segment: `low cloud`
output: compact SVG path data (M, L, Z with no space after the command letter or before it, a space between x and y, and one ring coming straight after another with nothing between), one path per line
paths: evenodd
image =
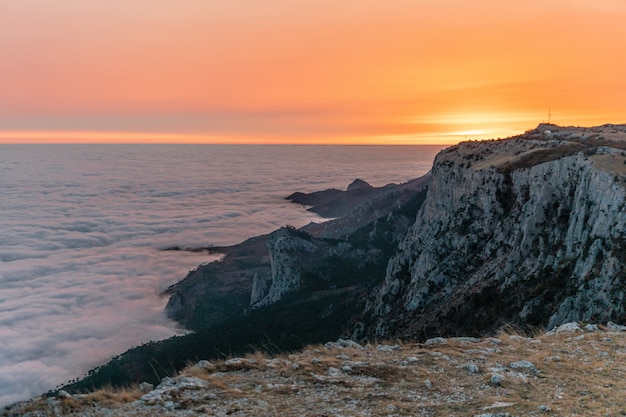
M124 217L122 212L107 211L106 207L90 214L98 221L87 222L85 218L62 222L53 228L52 221L29 224L3 224L3 242L21 242L15 245L3 243L0 248L0 406L37 395L80 376L93 367L103 364L111 357L141 343L165 338L183 332L162 313L167 300L159 295L164 289L185 277L189 270L216 257L201 253L161 251L166 247L176 246L187 247L234 243L257 233L265 233L290 221L303 223L317 218L278 198L272 214L266 209L241 209L231 206L245 204L218 204L213 208L218 214L208 215L191 203L170 207L161 205L158 213L143 211Z
M228 147L18 147L4 147L0 156L0 168L3 172L0 229L0 406L37 395L75 378L131 347L148 341L166 338L181 331L162 314L167 299L159 297L162 290L184 278L196 265L215 259L204 253L159 250L171 246L190 247L233 244L254 235L267 233L286 224L298 226L321 219L302 208L287 202L284 197L294 191L310 192L334 186L344 188L357 176L381 186L393 178L408 179L423 174L410 158L399 158L400 152L386 154L380 151L368 158L350 148L334 148L331 154L326 148ZM377 168L378 164L395 167L393 173ZM290 165L277 166L278 161L291 160ZM289 158L276 152L289 152Z

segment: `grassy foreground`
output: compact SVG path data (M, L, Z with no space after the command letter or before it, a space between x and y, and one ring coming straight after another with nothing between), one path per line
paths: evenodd
M3 415L58 416L70 415L87 416L188 416L192 415L227 416L519 416L545 415L558 416L613 416L626 414L626 342L626 333L607 329L589 330L578 327L539 335L529 338L509 332L490 338L436 338L423 343L385 343L362 346L349 341L310 346L296 353L273 356L255 353L243 357L191 364L176 377L165 379L157 388L144 386L118 390L100 390L94 393L79 395L60 394L56 399L42 398L19 404L5 411Z

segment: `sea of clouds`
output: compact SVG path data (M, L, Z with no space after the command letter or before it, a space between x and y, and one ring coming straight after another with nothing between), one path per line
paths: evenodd
M299 146L38 145L1 145L0 158L0 406L35 396L77 377L131 347L152 340L162 339L184 332L162 314L167 301L160 292L181 279L197 265L217 258L204 252L162 251L173 246L188 248L237 243L251 236L266 233L286 224L297 226L321 219L283 198L294 191L314 191L331 187L344 188L357 176L376 185L404 181L426 173L439 147L321 147Z

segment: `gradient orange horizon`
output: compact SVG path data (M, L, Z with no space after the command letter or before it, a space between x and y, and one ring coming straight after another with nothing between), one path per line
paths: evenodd
M582 126L626 122L626 54L626 2L619 0L580 1L530 0L523 2L436 0L315 0L290 2L275 0L234 0L226 3L212 0L135 0L131 3L75 0L38 1L0 0L0 143L206 143L339 144L452 144L467 139L487 139L515 135L544 122Z

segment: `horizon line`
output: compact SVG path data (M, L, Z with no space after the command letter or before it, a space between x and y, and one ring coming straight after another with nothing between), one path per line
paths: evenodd
M331 137L327 136L313 137L308 135L298 138L279 136L270 137L262 135L255 137L244 136L190 134L129 132L77 131L0 131L0 144L128 144L138 144L205 145L365 145L388 146L415 145L450 146L468 139L477 139L478 134L464 135L454 132L447 134L436 133L430 134L419 133L419 134L356 136L343 136ZM479 139L489 139L484 136Z

